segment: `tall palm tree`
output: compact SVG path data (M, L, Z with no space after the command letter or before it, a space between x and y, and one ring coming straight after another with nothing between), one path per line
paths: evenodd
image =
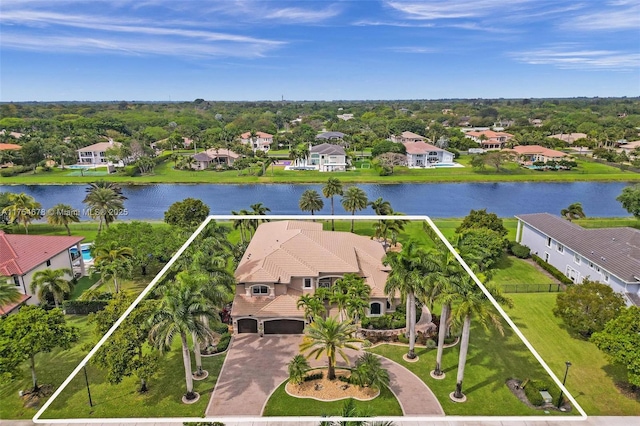
M455 392L453 396L459 399L463 398L462 387L468 350L472 315L488 332L490 323L501 335L505 333L499 315L491 302L473 281L469 275L464 274L459 281L459 285L442 294L441 301L452 305L452 321L458 325L462 325L462 329L459 358ZM494 285L485 285L492 296L500 303L512 307L512 300L502 295L498 287Z
M58 308L63 298L65 293L69 293L72 289L72 286L69 280L64 279L64 276L72 274L71 270L62 268L60 269L47 269L38 271L33 275L33 279L31 283L31 290L33 293L37 293L38 298L42 301L47 294L52 294L54 301L55 307Z
M121 196L116 189L105 187L94 187L89 190L83 202L88 205L89 209L88 214L91 218L99 220L99 225L98 232L101 232L103 222L108 227L111 222L115 221L120 212L124 210L124 206L123 202L125 197Z
M251 210L248 215L265 215L272 210L261 203L256 203L251 205L250 206ZM266 222L270 221L267 219L252 219L247 221L249 226L250 234L250 238L256 230L260 223Z
M416 357L414 348L415 342L416 302L416 296L421 297L423 292L424 280L427 271L424 263L425 251L410 240L402 249L399 253L394 252L386 254L383 260L383 264L391 267L385 286L385 293L391 297L398 291L406 304L407 328L409 335L409 350L407 357L411 359Z
M66 229L69 236L71 236L71 232L69 226L70 223L77 223L80 221L79 214L79 210L75 209L69 205L61 203L54 206L46 212L46 217L48 223L54 226L64 226Z
M298 299L297 304L297 309L303 309L305 317L311 322L317 317L323 315L326 311L323 300L322 300L314 295L308 294L304 294Z
M366 193L361 189L355 186L350 186L346 191L343 196L341 201L342 205L345 210L351 212L354 216L356 211L362 210L366 208L368 204L368 199ZM351 225L351 232L354 233L354 221L352 218Z
M327 183L323 186L322 191L324 197L331 199L331 215L334 216L334 196L338 195L343 196L343 188L341 183L339 179L333 177L328 179ZM332 225L331 230L334 231L335 229L334 225L334 221L332 218Z
M303 192L299 201L299 207L303 212L307 211L311 211L311 214L314 215L314 212L320 210L324 207L323 201L319 194L316 190L308 189Z
M381 215L381 216L393 214L393 210L389 201L385 200L381 197L380 197L375 200L368 203L374 211L376 215Z
M0 307L1 307L10 303L16 302L20 299L21 295L16 286L8 282L8 277L4 277L0 276Z
M574 219L585 218L586 216L583 210L582 204L580 202L576 202L571 204L566 208L561 210L560 215L571 221Z
M196 395L193 389L193 380L190 353L187 339L189 335L195 335L197 339L204 339L211 338L212 333L205 323L204 318L214 319L214 315L208 302L193 284L185 282L175 282L168 285L157 312L150 319L152 325L149 336L152 343L163 352L171 347L175 336L179 336L181 342L186 385L185 399L190 400L196 399Z
M114 281L114 287L115 293L119 293L118 274L125 271L130 260L133 256L133 250L128 247L119 247L114 243L104 247L97 248L94 254L94 266L96 270L103 274L105 278L110 276Z
M349 361L344 349L351 349L356 350L359 348L354 344L362 342L362 340L355 338L356 328L350 321L340 322L334 318L323 319L318 317L306 328L304 340L300 345L301 352L309 351L307 358L314 356L317 360L322 354L326 354L328 361L328 380L336 380L335 369L337 355L340 355L347 364Z
M239 229L242 243L244 244L247 238L245 236L245 231L248 231L248 221L245 219L238 219L233 221L233 229ZM240 215L242 216L251 214L248 210L244 209L238 211L231 211L232 215Z
M8 195L8 200L10 204L3 209L2 213L7 215L11 223L15 222L22 223L25 229L25 233L28 234L28 225L34 220L40 219L43 216L41 204L32 197L23 193Z

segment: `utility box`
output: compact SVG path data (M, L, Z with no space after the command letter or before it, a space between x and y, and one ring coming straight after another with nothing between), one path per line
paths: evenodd
M545 402L546 403L552 403L553 401L552 397L548 391L540 391L540 394Z

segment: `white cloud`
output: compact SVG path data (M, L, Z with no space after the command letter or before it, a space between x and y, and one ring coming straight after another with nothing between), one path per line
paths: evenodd
M428 0L426 1L386 1L387 6L404 15L406 19L425 20L473 18L489 15L494 12L512 8L518 5L536 3L531 0L459 0L443 2L439 1Z
M640 30L640 3L637 1L614 1L608 3L609 8L603 8L579 15L563 23L562 27L568 30L603 30L607 31L628 30Z
M563 44L527 51L510 53L510 56L520 62L538 65L551 65L565 69L584 69L617 70L624 71L636 69L640 66L640 53L609 50L596 50L581 48L580 46L569 44Z
M386 50L388 50L399 53L405 53L426 54L434 53L438 52L438 49L420 46L398 46L396 47L391 47Z

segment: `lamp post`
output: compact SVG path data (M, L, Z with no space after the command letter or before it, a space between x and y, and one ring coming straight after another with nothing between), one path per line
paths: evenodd
M572 365L571 362L567 361L564 363L566 364L566 368L564 377L562 385L564 386L566 381L569 368ZM559 408L561 407L563 399L563 391L561 388L561 390L557 406Z
M88 395L89 403L90 407L93 407L91 395L89 385L87 373L86 368L86 366L83 366L85 379Z

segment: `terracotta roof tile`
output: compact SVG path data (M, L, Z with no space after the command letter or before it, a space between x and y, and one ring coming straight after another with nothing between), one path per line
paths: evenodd
M32 269L73 246L82 241L85 237L60 236L24 235L8 234L0 230L0 273L7 275L23 275Z

